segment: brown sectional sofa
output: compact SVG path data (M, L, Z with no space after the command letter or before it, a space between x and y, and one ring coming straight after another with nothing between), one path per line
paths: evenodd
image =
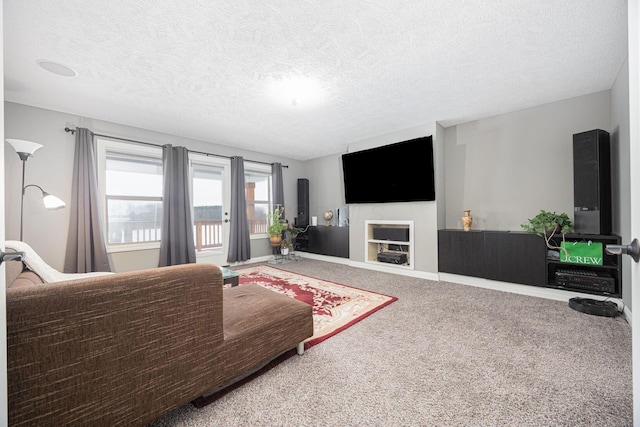
M224 290L221 270L212 264L193 264L44 284L32 272L22 271L17 278L9 272L9 261L7 279L8 401L10 426L31 425L143 425L201 396L231 383L283 353L296 347L313 334L311 306L256 285L244 285Z

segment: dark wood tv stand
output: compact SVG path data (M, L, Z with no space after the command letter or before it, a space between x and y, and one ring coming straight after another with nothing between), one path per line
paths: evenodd
M438 230L438 272L482 278L498 281L581 292L598 295L621 297L621 261L619 255L604 255L604 266L583 265L561 262L548 257L548 251L543 238L532 233L515 231L501 231L479 230L466 231L454 229ZM592 289L559 286L555 279L556 269L575 269L590 272L606 273L615 279L615 292L602 292ZM621 238L616 235L592 235L566 234L565 240L572 241L590 240L610 244L619 244ZM557 235L553 239L558 245L563 236Z
M349 258L349 227L325 226L309 226L305 233L300 233L296 239L296 250L317 254L345 258Z

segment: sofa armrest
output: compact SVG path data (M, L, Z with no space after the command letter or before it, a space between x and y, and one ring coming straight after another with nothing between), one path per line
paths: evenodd
M7 289L7 327L9 419L12 425L19 425L22 420L35 425L47 420L56 420L60 425L68 423L93 424L143 424L197 396L210 386L210 379L200 374L202 366L213 356L223 340L222 303L223 281L220 269L212 264L189 264L40 285Z

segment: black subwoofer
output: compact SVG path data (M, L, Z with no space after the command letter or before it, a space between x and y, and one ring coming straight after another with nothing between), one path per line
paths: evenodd
M599 129L573 134L573 164L574 186L574 227L576 233L585 234L611 234L612 224L610 146L609 133Z
M298 207L296 221L296 227L301 227L303 228L309 226L309 180L304 178L297 179L297 189Z

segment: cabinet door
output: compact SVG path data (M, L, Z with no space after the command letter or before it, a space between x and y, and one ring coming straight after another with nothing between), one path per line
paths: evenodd
M485 231L485 243L486 278L506 282L546 287L546 246L543 238L532 233L518 232Z
M349 227L319 226L311 226L308 230L309 234L307 252L331 256L349 258Z
M438 232L438 270L441 272L478 277L484 277L485 271L484 239L482 231L440 230Z
M336 257L349 258L349 227L330 227L331 241L332 241L331 254Z

